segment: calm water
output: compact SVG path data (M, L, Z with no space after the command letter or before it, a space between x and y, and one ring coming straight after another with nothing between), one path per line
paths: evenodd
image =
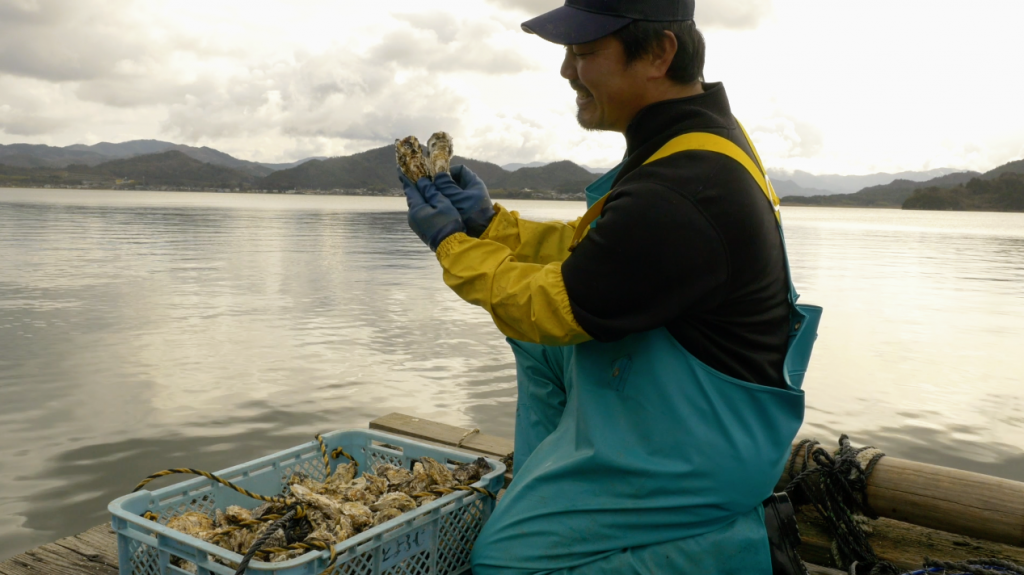
M0 558L105 521L105 505L151 472L180 465L216 470L309 440L314 432L363 426L373 418L396 410L511 437L515 390L513 357L485 313L462 302L443 285L438 264L406 227L403 199L31 190L0 190ZM827 308L807 382L808 410L804 434L834 440L842 431L895 455L1024 480L1024 214L963 214L789 207L784 213L794 273L804 301ZM582 203L508 202L533 219L573 219L582 213Z

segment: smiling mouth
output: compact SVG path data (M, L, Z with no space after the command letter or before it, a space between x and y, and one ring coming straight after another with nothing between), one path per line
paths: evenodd
M576 92L577 95L576 102L578 106L582 106L590 103L593 99L593 95L590 91L580 84L573 83L572 87Z

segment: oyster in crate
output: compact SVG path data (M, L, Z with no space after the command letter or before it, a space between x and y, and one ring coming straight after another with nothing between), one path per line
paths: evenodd
M378 512L388 509L396 509L402 512L414 510L417 507L416 502L412 497L404 493L397 492L383 495L378 501L369 506L371 511Z
M395 508L388 508L377 513L373 518L372 527L376 527L393 519L400 517L404 513L400 510Z

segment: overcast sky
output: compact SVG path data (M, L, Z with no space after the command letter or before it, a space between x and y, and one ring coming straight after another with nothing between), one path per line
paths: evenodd
M345 155L390 143L412 133L424 140L437 129L452 132L459 154L500 163L569 159L592 166L614 166L625 149L620 135L586 133L574 124L575 94L558 74L563 49L520 31L521 21L563 2L543 0L0 0L0 143L68 144L151 139L210 146L244 159L279 163L315 155ZM1024 156L1023 0L698 0L697 23L708 39L707 81L724 81L737 116L745 123L770 167L845 174L951 167L984 170Z

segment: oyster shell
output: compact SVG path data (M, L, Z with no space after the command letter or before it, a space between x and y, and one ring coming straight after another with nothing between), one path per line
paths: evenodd
M416 509L416 501L410 496L404 493L398 492L396 493L389 493L384 495L376 502L369 507L371 511L378 512L390 509L396 509L402 512L410 511Z
M336 521L341 516L342 512L340 505L333 500L323 495L314 493L301 485L296 484L291 486L292 494L301 502L313 507L319 511L331 521Z
M395 142L397 163L403 174L414 183L420 179L426 177L432 177L431 169L422 153L422 147L416 136L410 136Z
M442 131L432 135L428 141L427 147L429 156L428 163L431 170L431 174L435 176L440 173L447 173L450 169L450 162L453 155L453 140L450 135Z
M400 510L395 508L389 508L381 511L374 516L372 524L372 527L376 527L386 522L396 518L404 513Z
M491 471L490 467L485 458L481 457L472 462L459 465L452 472L453 477L456 482L461 485L471 485L477 482L485 475Z
M374 469L374 473L379 476L383 477L388 480L389 486L396 486L407 482L413 478L412 472L406 469L387 464L380 464Z
M195 512L187 512L168 521L167 527L188 535L205 540L209 537L212 537L216 527L213 519L203 513Z
M326 482L326 485L330 486L335 485L342 485L352 481L355 477L357 473L357 464L350 461L349 463L338 465Z
M445 488L449 488L455 485L455 480L451 471L446 465L428 457L422 457L420 461L423 465L426 473L430 478L435 486Z
M341 505L341 510L344 515L351 523L355 529L360 530L371 524L373 520L373 514L367 506L357 502L349 502Z

